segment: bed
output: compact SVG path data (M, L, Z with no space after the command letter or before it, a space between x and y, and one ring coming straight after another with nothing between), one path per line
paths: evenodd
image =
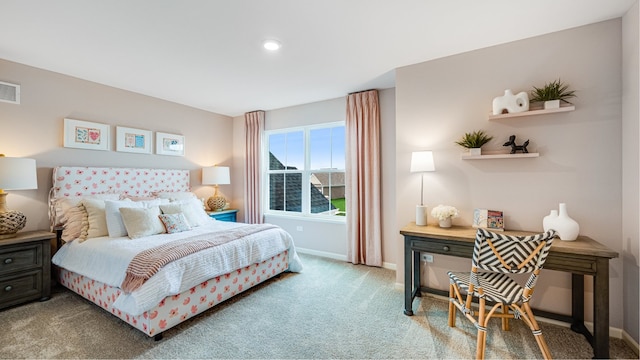
M56 167L53 171L53 184L49 198L51 226L57 230L60 247L52 259L59 283L156 340L161 339L164 331L250 288L268 280L286 271L299 272L302 268L290 234L278 227L269 224L251 225L213 220L205 213L201 201L190 192L189 170L83 167Z

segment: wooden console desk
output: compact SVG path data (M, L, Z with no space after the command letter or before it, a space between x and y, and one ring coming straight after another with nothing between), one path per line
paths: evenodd
M609 358L609 259L618 257L618 253L586 236L579 236L576 241L562 241L555 238L545 264L544 269L568 272L572 274L572 316L557 314L534 309L536 315L571 323L571 329L585 335L594 349L594 358ZM454 226L446 229L433 226L419 226L412 223L399 230L404 237L404 286L405 296L404 315L413 315L412 305L414 298L424 292L448 296L448 290L439 290L420 286L420 252L468 258L472 258L476 229L469 227ZM593 317L594 331L592 335L584 325L584 275L593 276ZM504 231L505 235L529 235L535 233L518 231Z

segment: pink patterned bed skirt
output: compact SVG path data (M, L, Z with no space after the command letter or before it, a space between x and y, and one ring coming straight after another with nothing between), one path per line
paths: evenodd
M182 293L167 297L153 308L140 315L134 316L119 310L112 305L121 293L121 289L110 286L59 267L58 276L59 283L101 307L151 337L157 336L166 330L240 293L285 271L288 267L288 250L285 251L269 259L206 281Z

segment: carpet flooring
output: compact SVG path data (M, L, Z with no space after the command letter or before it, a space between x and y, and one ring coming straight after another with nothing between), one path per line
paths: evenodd
M447 326L447 301L427 296L414 302L414 317L403 316L403 292L394 288L395 272L384 269L353 265L338 261L301 254L305 269L299 274L283 274L165 332L163 340L157 342L120 320L68 290L57 286L49 301L31 303L0 311L0 358L135 358L140 359L177 358L296 359L460 359L475 357L476 329L459 315L456 328ZM497 319L488 330L487 358L512 359L542 358L532 334L519 321L512 321L512 331L502 332ZM541 323L542 329L553 356L559 359L587 359L593 356L592 350L584 337L558 325ZM638 359L637 355L621 340L611 338L611 358Z

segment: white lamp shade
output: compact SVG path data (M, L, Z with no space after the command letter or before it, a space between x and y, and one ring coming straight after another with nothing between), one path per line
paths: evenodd
M0 189L5 190L22 190L37 189L37 184L36 163L34 159L24 158L16 158L0 156Z
M435 171L435 167L434 164L432 151L419 151L414 153L413 151L411 161L410 172L426 172Z
M214 166L212 167L207 167L202 169L202 185L219 185L230 184L230 172L229 167Z

